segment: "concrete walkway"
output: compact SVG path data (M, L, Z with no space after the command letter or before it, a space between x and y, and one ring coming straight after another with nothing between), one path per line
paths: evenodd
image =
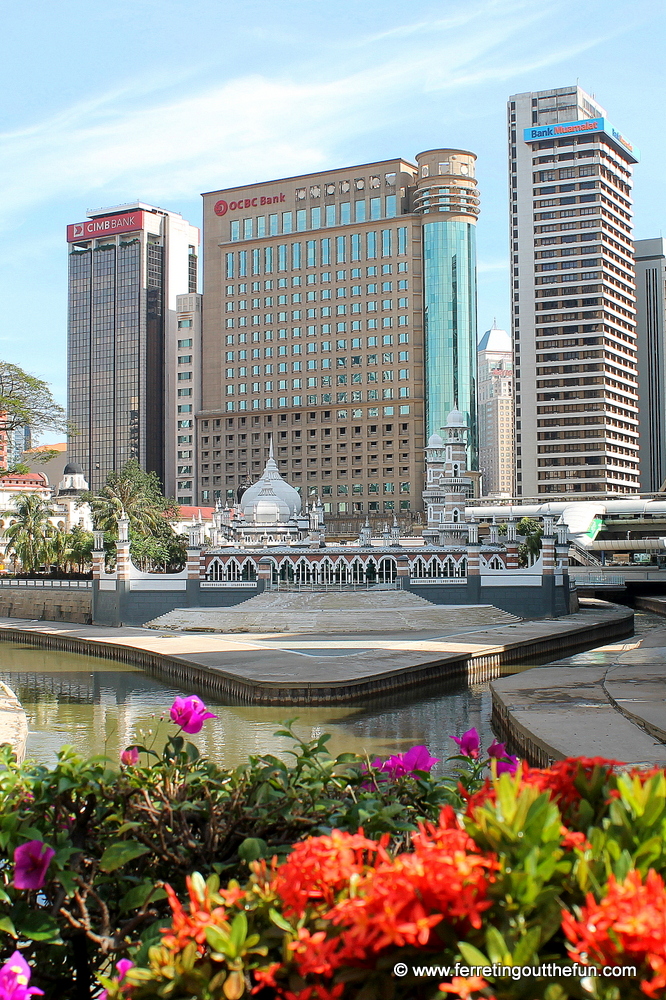
M482 680L499 676L505 665L534 661L598 644L611 636L625 636L633 632L633 613L628 609L591 601L585 610L564 618L490 626L429 630L418 632L357 633L346 635L273 633L245 635L176 633L144 629L73 625L60 622L28 621L0 618L0 639L104 657L137 665L188 690L194 688L237 703L292 704L344 703L449 680Z
M508 737L519 752L533 763L541 765L570 756L600 756L634 764L666 766L666 627L658 626L631 641L614 643L552 663L547 666L495 681L491 685L493 701L493 727L504 737Z

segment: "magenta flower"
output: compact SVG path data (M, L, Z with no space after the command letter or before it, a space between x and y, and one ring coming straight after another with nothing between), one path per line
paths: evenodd
M120 755L120 761L122 765L127 766L138 764L139 759L139 752L137 746L132 746L125 749Z
M13 884L16 889L40 889L44 884L47 870L55 853L53 849L41 841L33 840L18 846L14 852L15 870Z
M451 736L450 738L458 744L461 754L475 759L478 755L480 744L479 734L476 728L471 728L460 737Z
M378 758L372 761L372 766L383 773L392 780L412 775L416 772L423 771L429 772L435 763L439 762L438 758L431 757L426 746L418 745L411 748L403 754L392 755L385 762Z
M497 760L497 772L498 776L504 773L514 774L516 772L519 762L519 758L514 755L506 755L506 760Z
M218 718L213 713L207 712L205 705L196 695L185 698L176 697L170 711L170 716L173 722L180 726L183 731L189 734L196 734L202 729L204 721L209 718Z
M43 991L35 987L28 987L32 971L18 949L12 954L8 960L0 969L0 1000L27 1000L34 995L43 995Z
M497 759L503 758L507 756L506 748L506 744L499 742L495 739L494 739L492 744L486 749L489 757Z
M116 968L117 984L123 984L127 971L135 965L130 959L122 959L118 961ZM108 1000L108 994L106 990L103 990L99 996L99 1000ZM4 999L0 993L0 1000L4 1000Z

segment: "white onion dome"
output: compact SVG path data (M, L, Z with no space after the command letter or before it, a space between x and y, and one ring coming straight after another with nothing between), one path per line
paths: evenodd
M276 498L284 505L281 509L285 515L283 519L286 522L300 513L302 504L300 494L281 477L277 464L272 455L272 446L271 453L261 478L243 493L240 502L241 511L245 517L253 519L255 507L264 488L268 486L270 490L270 499Z
M431 448L438 449L444 447L444 442L441 436L437 433L433 433L428 440L427 448Z
M462 427L466 426L465 420L463 415L455 406L454 409L449 413L446 426L449 427Z
M266 483L262 489L257 499L252 506L252 515L255 524L283 524L290 520L291 515L289 505L274 492L270 483Z

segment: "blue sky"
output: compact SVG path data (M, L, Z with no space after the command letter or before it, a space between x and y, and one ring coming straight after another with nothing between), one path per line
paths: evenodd
M120 0L104 4L81 0L26 0L21 5L4 5L0 68L5 113L0 132L0 283L5 319L0 335L0 356L49 381L58 400L66 400L66 224L83 219L87 209L140 199L177 211L200 226L202 191L399 155L409 159L422 150L443 145L476 151L483 210L478 224L479 332L496 318L500 327L508 324L505 104L508 94L579 83L605 106L610 120L639 147L643 156L635 175L636 238L659 236L666 227L662 109L666 7L660 0L427 0L413 6L394 0Z

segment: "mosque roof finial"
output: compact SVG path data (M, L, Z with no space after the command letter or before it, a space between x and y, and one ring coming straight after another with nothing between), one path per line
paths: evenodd
M269 443L269 459L273 459L274 458L273 437L272 433L271 432Z

